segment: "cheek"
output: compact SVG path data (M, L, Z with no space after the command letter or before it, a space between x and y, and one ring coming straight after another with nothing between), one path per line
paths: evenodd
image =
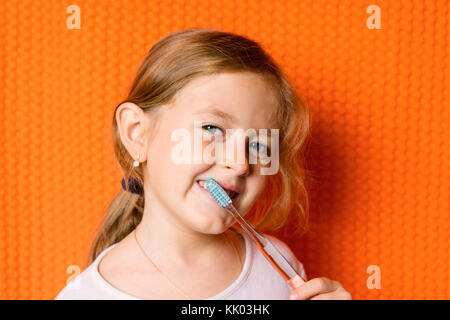
M178 165L172 161L171 156L173 142L170 141L170 133L161 132L153 141L148 151L147 164L147 176L144 178L148 180L148 184L153 193L168 199L174 198L179 192L180 184L182 185L184 169L187 165L180 164Z
M249 186L251 186L252 191L253 195L257 197L261 194L265 187L267 183L267 176L263 175L254 175L256 176L250 178L248 182Z
M172 158L172 152L173 148L176 143L170 140L170 138L167 140L159 141L153 145L148 158L148 177L146 177L150 182L151 188L154 192L158 193L168 201L172 201L176 204L188 195L188 191L194 186L196 177L198 177L205 169L205 164L185 163L176 163Z
M248 177L247 180L247 188L246 195L242 200L242 210L246 211L250 209L259 197L263 191L267 183L267 177L265 176L256 176L252 177Z

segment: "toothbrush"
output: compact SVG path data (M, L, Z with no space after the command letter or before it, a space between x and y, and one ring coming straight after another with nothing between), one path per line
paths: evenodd
M256 244L259 250L272 265L290 285L292 289L294 289L306 281L295 271L295 270L274 245L246 221L234 207L231 199L215 179L211 178L207 178L204 188L207 190L214 199L218 205L227 210L237 221L250 237Z

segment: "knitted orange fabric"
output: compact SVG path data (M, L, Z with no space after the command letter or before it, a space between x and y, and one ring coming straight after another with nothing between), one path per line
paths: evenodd
M310 231L298 240L284 238L304 264L309 278L325 276L338 281L357 299L450 299L449 138L450 7L447 0L360 1L316 0L288 1L259 0L245 1L145 1L133 0L63 1L0 0L0 132L1 179L0 256L0 299L53 299L72 276L86 267L87 255L95 232L112 197L120 188L121 172L114 158L111 139L111 123L113 108L125 95L138 64L154 43L175 30L196 27L210 27L243 34L261 43L281 65L311 109L313 118L313 139L309 164L318 176L318 184L311 189ZM69 29L67 8L74 3L81 9L81 29ZM381 29L369 29L367 7L375 3L381 11ZM369 289L367 267L377 265L381 272L381 289Z

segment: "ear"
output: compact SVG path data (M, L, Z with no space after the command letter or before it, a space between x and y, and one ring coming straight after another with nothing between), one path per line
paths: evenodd
M136 160L139 153L139 162L145 162L147 157L147 146L148 142L147 131L149 119L141 108L135 104L130 102L125 102L118 107L116 111L116 121L121 140L123 144L128 151L132 158Z

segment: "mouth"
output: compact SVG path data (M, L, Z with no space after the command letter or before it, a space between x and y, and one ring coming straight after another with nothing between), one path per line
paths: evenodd
M231 200L235 200L239 195L239 193L232 190L230 190L226 188L221 185L222 189L227 193ZM205 185L206 181L204 180L197 180L197 183L204 189L209 192L206 187Z

